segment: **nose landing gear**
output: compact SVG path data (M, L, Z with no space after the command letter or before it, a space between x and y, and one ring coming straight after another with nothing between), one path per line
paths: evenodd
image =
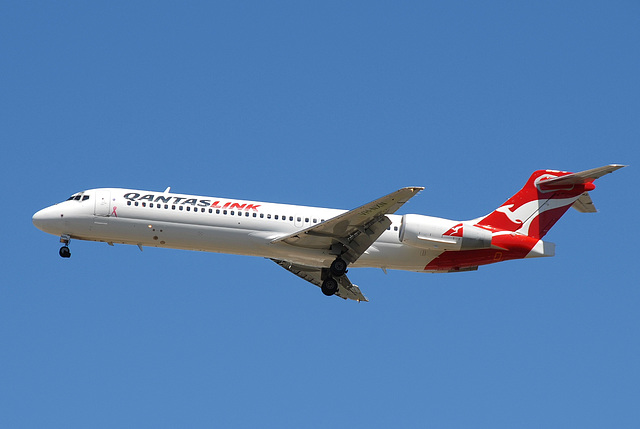
M64 244L65 245L61 247L59 251L59 255L63 258L69 258L71 255L70 249L69 249L68 245L70 241L70 236L66 235L62 235L60 238L60 242Z
M61 257L65 258L69 258L71 255L70 250L68 246L64 246L60 248L59 253Z

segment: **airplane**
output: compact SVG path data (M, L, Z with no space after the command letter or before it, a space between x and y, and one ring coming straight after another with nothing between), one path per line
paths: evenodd
M477 270L479 266L515 259L555 256L555 244L541 240L550 229L571 206L583 213L597 212L588 192L595 190L594 180L626 166L612 164L576 173L552 170L535 170L521 190L488 215L471 220L458 221L417 214L395 215L396 211L424 187L405 187L352 210L342 210L172 193L169 186L162 192L115 188L90 189L74 194L67 200L41 210L33 215L33 224L41 230L60 237L59 256L70 258L69 242L73 239L129 245L192 250L264 257L270 259L285 269L319 287L324 295L359 301L369 301L347 275L348 268L368 267L419 272L447 273Z

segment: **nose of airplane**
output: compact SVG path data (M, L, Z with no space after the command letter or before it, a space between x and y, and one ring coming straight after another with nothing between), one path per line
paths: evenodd
M55 221L59 221L61 217L61 213L52 206L43 209L37 212L33 215L32 220L33 224L39 229L43 231L47 232L48 227L50 227Z

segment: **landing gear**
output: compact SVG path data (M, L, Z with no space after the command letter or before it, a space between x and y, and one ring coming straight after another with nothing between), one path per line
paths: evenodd
M324 280L321 287L322 293L327 296L331 296L337 293L339 288L339 284L337 279L344 275L347 271L347 262L339 256L331 263L329 269L323 268L323 274Z
M347 272L347 264L342 258L338 257L331 263L330 270L331 274L336 277L339 277L343 275Z
M337 280L332 277L327 277L323 282L321 287L322 293L326 295L327 296L331 296L335 294L338 290L338 284Z
M65 245L66 246L61 247L59 251L60 256L64 258L69 258L71 255L69 247Z
M60 237L60 242L64 244L64 246L60 248L59 253L59 255L63 258L69 258L71 255L70 249L69 249L68 245L70 241L70 236L65 234Z

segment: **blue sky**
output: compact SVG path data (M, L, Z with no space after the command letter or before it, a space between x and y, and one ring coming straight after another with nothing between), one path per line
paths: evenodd
M611 2L445 2L229 2L4 2L0 8L0 134L4 149L2 209L6 244L0 250L3 272L0 290L0 426L13 428L214 427L524 427L636 427L640 417L640 331L636 218L640 120L640 4L629 1ZM97 187L126 187L228 197L349 209L405 186L426 186L402 211L466 220L488 213L517 191L535 169L583 170L610 163L632 166L600 179L592 196L600 212L592 216L570 211L545 238L557 244L556 258L501 263L470 273L439 275L360 269L349 274L372 302L359 304L329 297L269 261L258 258L74 242L70 260L58 257L58 239L34 228L31 214L80 190Z

